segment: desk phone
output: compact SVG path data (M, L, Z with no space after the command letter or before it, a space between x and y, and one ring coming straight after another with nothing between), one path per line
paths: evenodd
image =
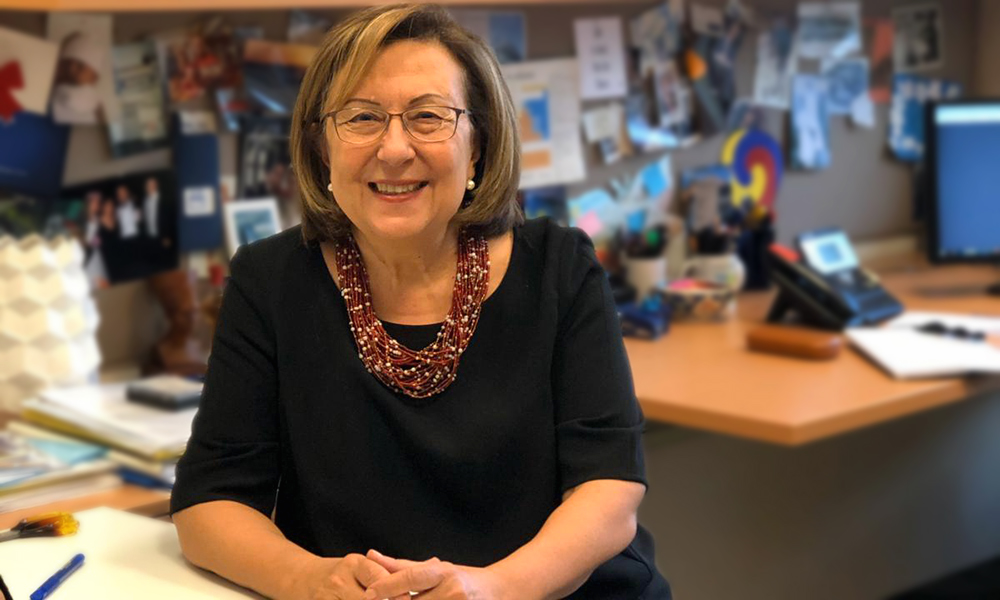
M779 293L767 317L768 322L780 322L785 320L789 313L795 313L802 323L826 329L835 330L877 323L900 314L903 310L902 304L881 286L877 277L860 267L857 258L845 233L839 229L824 229L801 234L796 240L796 251L776 245L769 251L771 278L779 286Z

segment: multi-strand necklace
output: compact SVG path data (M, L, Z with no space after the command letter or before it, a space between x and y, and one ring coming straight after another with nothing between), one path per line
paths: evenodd
M455 380L460 359L467 347L475 330L488 289L490 264L487 242L482 237L463 234L459 234L457 268L450 310L434 341L422 350L413 350L399 343L386 332L372 305L368 275L353 237L337 245L335 254L342 293L360 358L368 371L393 390L414 398L426 398L442 392Z

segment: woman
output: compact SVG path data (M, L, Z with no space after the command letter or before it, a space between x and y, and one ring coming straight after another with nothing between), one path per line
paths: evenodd
M536 598L669 599L669 589L653 563L651 537L636 524L636 511L644 492L640 412L635 400L615 312L603 272L584 236L539 221L521 225L515 198L519 176L516 113L492 53L436 6L397 6L368 9L332 29L305 76L296 108L290 146L303 200L302 227L242 248L233 261L200 409L187 451L179 466L171 505L184 553L194 563L269 596L284 598L423 598L531 599Z

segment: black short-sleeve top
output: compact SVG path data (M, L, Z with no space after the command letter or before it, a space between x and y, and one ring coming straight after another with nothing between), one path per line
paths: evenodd
M443 393L421 401L391 391L365 370L352 336L344 302L316 244L303 244L299 227L242 248L234 257L217 327L202 400L186 452L179 464L171 502L173 512L210 500L234 500L271 516L288 539L321 556L340 556L373 548L388 555L420 560L434 556L459 564L482 566L498 561L532 539L569 489L594 478L645 482L641 436L643 424L607 280L586 235L539 219L516 228L509 267L497 290L484 302L477 329L459 364L457 379ZM669 599L669 588L655 567L651 537L641 527L634 541L618 556L601 566L571 599ZM434 339L438 326L384 325L404 345L419 349Z

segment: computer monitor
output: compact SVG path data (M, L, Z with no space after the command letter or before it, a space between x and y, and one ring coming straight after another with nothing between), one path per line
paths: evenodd
M928 105L927 124L927 162L928 186L927 195L928 255L931 263L986 262L1000 264L1000 100L942 102ZM990 287L990 293L1000 293L1000 285Z

